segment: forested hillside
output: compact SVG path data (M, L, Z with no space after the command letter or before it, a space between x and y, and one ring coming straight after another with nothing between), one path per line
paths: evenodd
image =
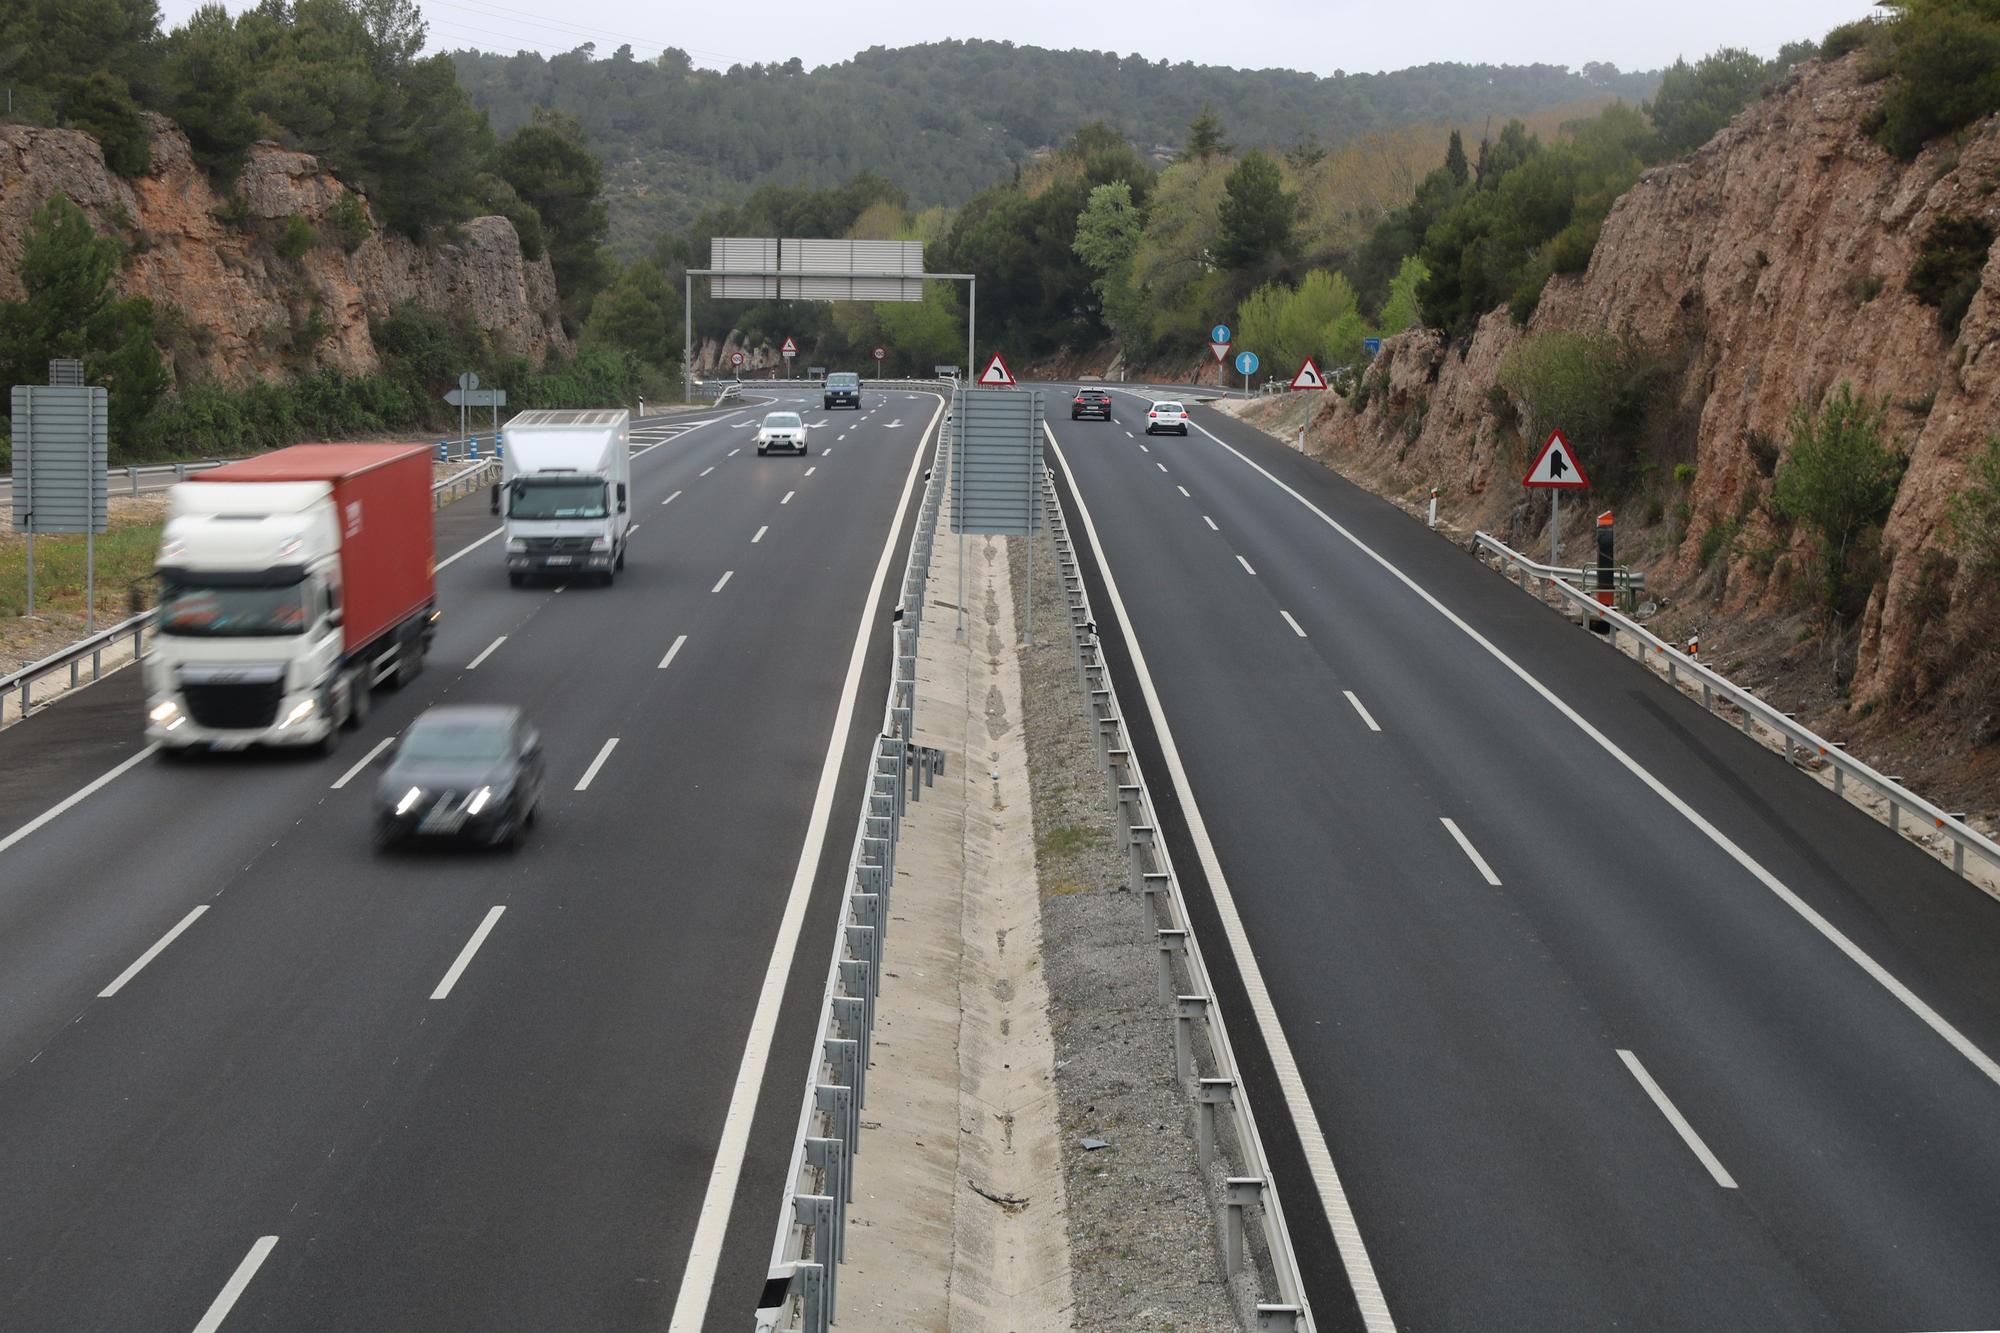
M1338 145L1364 133L1417 125L1498 123L1581 101L1649 97L1659 76L1593 63L1577 74L1559 66L1431 65L1383 74L1316 75L1280 69L1248 71L1086 51L1059 51L992 41L951 41L890 50L879 47L808 72L799 61L734 67L723 73L698 69L677 49L643 62L627 46L602 59L588 46L563 55L456 53L459 80L501 134L528 122L539 105L575 116L607 167L614 248L634 253L662 230L679 230L706 207L742 201L758 183L829 187L871 170L896 184L919 206L957 204L1061 143L1083 125L1101 122L1132 143L1157 167L1186 147L1187 128L1206 105L1216 107L1245 146Z

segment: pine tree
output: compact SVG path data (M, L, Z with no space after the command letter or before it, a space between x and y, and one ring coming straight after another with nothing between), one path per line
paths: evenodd
M1211 106L1205 104L1202 111L1189 126L1188 141L1183 157L1187 159L1198 160L1213 156L1225 156L1232 151L1231 145L1226 141L1224 127Z
M1451 132L1445 166L1456 184L1463 186L1469 179L1470 169L1461 132L1455 129Z
M1221 234L1216 257L1225 268L1235 271L1248 270L1288 248L1298 197L1285 191L1277 165L1260 150L1251 150L1228 176L1220 212Z

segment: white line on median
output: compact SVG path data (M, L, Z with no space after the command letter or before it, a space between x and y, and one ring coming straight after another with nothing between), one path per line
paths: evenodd
M272 1235L258 1238L195 1328L193 1333L216 1333L277 1243L280 1237Z
M153 754L159 748L156 744L150 744L29 822L0 839L0 852L4 852L112 782Z
M768 525L760 527L751 539L753 544L759 543L768 531Z
M1281 615L1298 637L1307 638L1307 633L1289 612L1281 609Z
M607 740L575 786L574 790L581 792L587 790L619 741L619 737L612 737Z
M1441 818L1441 822L1475 866L1489 885L1497 887L1503 883L1494 873L1490 866L1455 822L1449 818Z
M711 593L719 593L731 578L733 574L733 569L725 572L712 588Z
M823 851L834 793L875 618L874 613L896 551L897 537L910 505L924 452L945 409L941 396L929 426L918 437L899 504L866 596L799 860L767 968L732 1093L716 1156L704 1193L697 1226L674 1305L668 1333L698 1333L706 1321L727 1228L745 1158L758 1094L763 1085L784 993Z
M330 785L332 790L341 790L356 777L376 758L395 741L396 737L392 735L381 740L339 778Z
M431 995L431 1000L443 1000L447 997L505 909L504 905L495 905L490 910L465 945L450 968Z
M1738 1189L1737 1183L1632 1052L1625 1049L1617 1049L1618 1056L1654 1103L1709 1172L1719 1186L1726 1189Z
M1220 531L1212 518L1203 514L1203 521L1210 527L1212 531Z
M795 495L797 491L788 491L780 502L781 505L788 504Z
M687 640L687 634L682 634L677 637L658 665L658 669L666 669L672 662Z
M1370 730L1379 733L1382 729L1352 690L1342 692Z
M505 642L508 636L502 635L497 638L469 662L466 669L471 670L476 669L494 652Z
M677 490L661 502L662 506L670 504L676 499L680 497L684 492Z
M1255 576L1256 572L1247 560L1239 554L1236 558L1248 574Z
M112 982L100 992L98 998L109 998L115 995L196 920L208 910L205 904L194 908L176 925L166 933Z

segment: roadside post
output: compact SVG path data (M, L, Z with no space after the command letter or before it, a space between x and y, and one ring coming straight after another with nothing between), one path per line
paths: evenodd
M1611 606L1614 602L1614 571L1613 556L1614 512L1608 509L1598 516L1596 532L1596 599L1600 605ZM1610 632L1609 622L1593 616L1589 626L1593 631L1602 634Z
M792 377L792 363L797 354L797 346L794 339L788 335L781 346L781 354L786 364L785 378L789 381Z
M1437 521L1438 499L1439 489L1434 486L1430 489L1428 520L1427 526L1432 529L1436 529Z
M1552 499L1552 512L1550 532L1551 566L1559 565L1560 523L1560 495L1563 490L1584 490L1590 484L1578 465L1572 447L1558 428L1551 432L1523 482L1526 487L1550 490Z
M886 356L886 347L877 344L872 350L872 354L877 363L877 377L879 381L882 377L883 366Z

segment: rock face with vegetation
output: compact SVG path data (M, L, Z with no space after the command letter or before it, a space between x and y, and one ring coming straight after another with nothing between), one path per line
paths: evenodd
M473 217L442 243L426 245L383 229L364 195L350 189L313 157L264 141L250 146L232 198L220 196L196 164L183 131L161 116L146 114L151 136L150 167L130 180L109 170L99 141L77 130L0 124L0 300L21 298L20 263L30 220L48 198L64 194L82 207L98 229L124 241L128 255L118 285L124 295L148 297L166 317L177 376L235 384L315 365L359 377L381 368L370 325L405 304L467 318L505 352L539 364L572 351L560 319L555 281L547 255L528 260L512 224L505 217Z
M1460 342L1420 328L1389 341L1351 400L1331 396L1314 411L1312 446L1393 494L1441 486L1458 516L1525 541L1546 530L1548 505L1527 500L1518 480L1548 427L1564 427L1604 500L1656 531L1652 586L1742 620L1807 607L1833 649L1835 684L1856 716L1951 698L1964 705L1964 740L1978 746L2000 739L1990 507L1979 484L2000 448L1989 444L2000 418L2000 287L1987 249L2000 223L2000 124L1989 118L1900 161L1876 141L1892 85L1865 53L1803 66L1684 161L1647 171L1608 213L1586 272L1551 279L1525 328L1497 309ZM1830 570L1829 516L1800 490L1828 438L1838 447L1849 424L1866 440L1854 468L1879 474L1847 488L1865 499Z

